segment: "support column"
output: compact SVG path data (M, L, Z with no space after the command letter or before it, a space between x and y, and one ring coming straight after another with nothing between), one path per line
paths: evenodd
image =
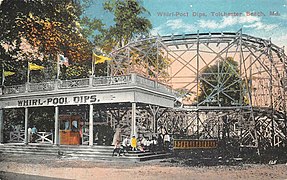
M197 130L196 128L197 134L197 139L201 138L200 137L200 132L199 131L200 127L200 123L199 125L200 121L199 115L199 111L197 108L196 115L196 120Z
M24 109L25 123L25 129L24 134L25 132L24 136L25 134L24 138L25 136L24 141L24 142L27 146L28 142L28 107L25 107Z
M55 125L54 140L54 145L58 145L60 144L59 131L59 106L55 106L55 115L54 113Z
M149 107L151 111L153 117L152 126L153 131L153 135L156 135L157 133L157 116L159 115L157 115L159 111L159 106L155 106L149 105Z
M156 135L157 134L157 130L156 126L157 122L156 114L153 113L153 135Z
M132 111L131 126L131 138L133 135L137 137L136 126L136 104L134 101L132 104Z
M3 113L3 109L0 109L0 144L4 143L3 142L3 132L4 122Z
M94 141L93 132L93 123L94 125L93 118L93 111L94 107L93 104L90 104L89 107L89 146L93 146L93 139Z

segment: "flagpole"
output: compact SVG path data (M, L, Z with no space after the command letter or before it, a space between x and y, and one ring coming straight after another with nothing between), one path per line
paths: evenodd
M94 56L94 52L92 50L92 70L91 74L93 77L95 70L95 65Z
M29 83L30 79L29 81L30 77L30 72L29 61L27 61L28 66L27 75L27 83Z
M60 59L60 55L58 53L57 55L57 74L56 79L59 80L60 72L60 64L59 63Z
M111 62L107 61L107 76L110 76L109 71L109 67L110 63Z
M5 73L4 75L5 70L4 69L4 64L2 59L1 63L2 69L2 80L1 85L4 86L5 78Z

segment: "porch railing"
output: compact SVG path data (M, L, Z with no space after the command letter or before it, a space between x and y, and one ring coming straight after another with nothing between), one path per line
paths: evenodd
M82 145L88 145L89 143L89 133L83 133L82 140Z
M9 142L24 142L25 140L25 132L23 131L11 131L10 133Z
M159 91L168 93L172 93L172 89L170 87L163 84L159 83L154 80L143 77L136 74L131 74L127 75L119 76L93 77L80 79L64 80L57 80L48 82L36 83L28 83L23 85L5 86L3 90L3 94L14 94L34 92L49 91L55 91L61 89L66 89L83 88L92 87L94 88L106 86L124 86L132 84L154 89Z
M58 84L59 84L59 89L65 89L78 88L89 87L89 78L83 78L85 79L81 79L65 80L60 80Z
M49 144L53 144L53 133L49 132L37 132L36 134L36 138L35 142L38 143L43 143L43 144L45 143Z
M32 141L36 143L47 144L53 144L53 133L51 132L37 132L35 136L36 137L32 137L32 134L28 134L28 142L31 143ZM9 142L20 143L24 143L25 141L25 131L23 130L19 131L11 131L10 133Z
M4 87L3 93L6 94L12 94L25 93L27 88L26 89L26 85L12 85L14 86L10 86Z
M43 83L34 83L30 84L28 88L29 88L29 92L45 91L50 91L54 90L55 84L55 82L45 82Z
M93 78L93 80L92 84L94 87L101 86L119 85L122 85L131 83L131 75L125 75L127 76L122 76L106 77L97 77Z

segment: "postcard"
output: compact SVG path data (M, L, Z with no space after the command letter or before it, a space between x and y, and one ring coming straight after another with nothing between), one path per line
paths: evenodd
M287 79L286 55L287 35L287 0L109 0L56 1L52 0L0 0L0 65L1 69L0 108L0 179L211 179L286 179L287 107L286 95Z

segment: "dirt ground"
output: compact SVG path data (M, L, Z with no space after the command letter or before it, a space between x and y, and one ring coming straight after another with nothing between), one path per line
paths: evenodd
M102 179L133 180L138 179L142 180L146 179L150 180L169 179L181 180L186 179L195 179L199 180L204 179L219 179L223 180L238 179L262 179L287 179L287 164L266 165L254 164L242 164L234 166L195 166L189 167L178 162L172 163L169 159L165 160L155 160L144 162L125 162L115 159L115 161L111 161L68 159L63 159L48 157L25 157L18 156L14 157L2 157L0 164L0 179L34 179L43 179L44 176L47 179L53 178L58 179L83 179L87 180ZM11 173L15 173L17 175L11 176Z

